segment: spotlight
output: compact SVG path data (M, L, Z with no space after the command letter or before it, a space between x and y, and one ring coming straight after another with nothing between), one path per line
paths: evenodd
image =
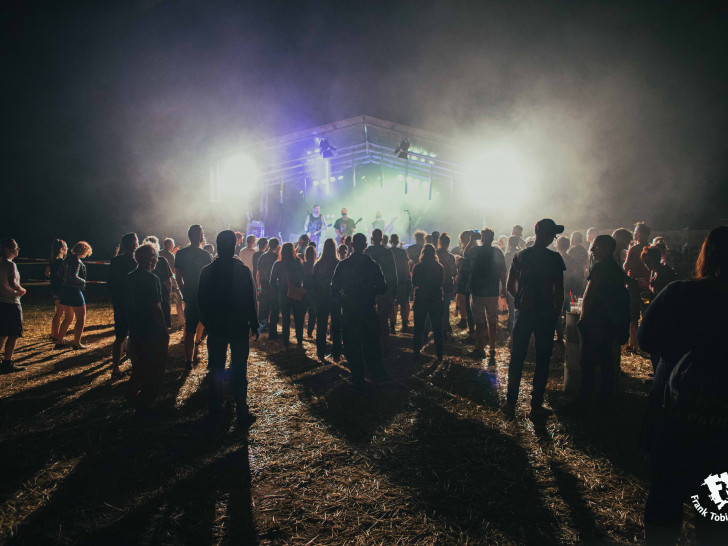
M331 145L325 137L320 138L318 143L320 152L322 158L328 158L333 157L336 148Z
M403 159L408 159L408 151L410 147L410 144L407 139L403 139L400 143L398 148L393 152L397 157Z

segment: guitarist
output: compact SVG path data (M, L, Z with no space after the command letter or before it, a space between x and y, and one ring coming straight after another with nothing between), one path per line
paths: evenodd
M348 217L348 210L345 208L341 208L341 218L337 219L334 226L340 245L343 241L347 236L352 236L358 222L355 222Z
M319 239L321 234L328 226L323 216L320 212L320 207L317 203L313 208L313 213L307 215L304 226L304 231L309 235L309 239L314 242L317 248L319 247Z
M397 219L397 216L391 217L389 223L385 223L385 221L380 211L376 211L375 220L371 224L371 228L370 233L377 229L381 229L383 233L391 233L394 223Z

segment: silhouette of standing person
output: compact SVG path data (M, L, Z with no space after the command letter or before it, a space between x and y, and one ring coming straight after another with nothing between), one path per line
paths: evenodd
M289 286L296 288L302 288L305 273L302 261L294 251L293 243L284 243L281 248L280 256L273 266L271 273L270 284L275 291L278 299L281 314L283 346L289 348L290 338L290 324L291 312L293 312L296 337L298 348L302 348L303 338L303 305L302 301L289 296Z
M379 319L375 307L376 296L387 292L387 286L381 268L372 258L364 253L367 243L365 234L355 234L352 240L353 253L337 265L331 283L331 295L340 301L342 309L342 326L344 350L352 376L352 383L356 389L360 389L365 385L364 377L367 370L373 380L383 380L386 376L383 368L379 329Z
M188 230L190 245L178 251L175 258L175 268L178 282L185 301L185 325L184 346L186 369L191 370L194 365L196 338L201 339L203 327L200 322L197 304L197 291L201 269L212 261L211 254L201 248L205 241L203 228L199 225L192 225Z
M126 314L129 330L129 346L132 365L132 374L129 384L129 395L139 415L149 414L151 404L158 394L167 357L169 338L162 308L162 290L161 281L152 271L156 266L158 258L157 250L150 244L144 244L137 248L133 254L139 267L127 275L124 285L124 310Z
M382 347L386 351L388 346L390 330L389 327L389 322L397 293L397 272L393 254L391 250L383 246L383 234L381 229L374 229L371 238L372 245L365 250L365 254L369 255L380 267L384 276L387 287L386 293L377 296L376 301L376 306L380 324L380 335Z
M0 373L8 373L22 370L12 360L17 341L23 334L23 324L22 309L19 298L26 294L26 290L19 284L20 278L17 267L13 260L18 256L19 247L14 239L5 239L0 242L0 349L4 349L2 361L0 365Z
M647 415L643 429L650 472L650 484L644 515L647 543L652 544L675 544L681 530L684 502L701 490L701 484L710 475L726 472L726 454L728 450L728 429L724 379L728 362L728 342L725 335L728 330L728 226L721 226L713 229L705 239L695 267L696 280L672 282L654 298L646 310L637 335L640 349L660 356L649 398ZM695 534L697 544L726 544L726 523L695 514ZM680 388L670 388L674 380ZM686 410L678 409L684 403Z
M116 255L111 259L107 283L110 290L113 310L115 339L112 346L112 361L111 378L115 379L123 375L120 369L121 356L124 343L128 336L129 330L126 314L124 309L125 293L124 287L128 274L137 268L137 264L134 258L134 253L138 245L138 238L136 233L126 233L121 239Z
M414 266L412 274L412 281L414 293L413 309L414 313L414 325L413 348L415 356L419 355L422 347L422 340L426 322L429 315L432 328L438 361L443 359L443 330L442 326L444 270L438 259L434 246L428 243L423 248L418 263Z
M247 401L247 364L249 353L249 340L251 333L257 341L259 337L254 285L251 271L242 261L234 257L236 237L232 230L219 232L216 241L219 256L201 271L197 297L201 321L207 330L208 366L210 377L209 404L211 419L218 422L222 408L225 365L229 346L231 367L233 396L235 400L238 422L241 427L249 427L257 418L250 413Z
M521 377L531 335L534 334L536 347L536 365L531 396L531 414L542 413L546 411L543 404L553 346L556 320L561 311L564 297L563 274L565 267L563 260L558 253L547 248L554 240L556 236L564 231L564 226L555 224L552 219L542 219L535 226L536 238L533 246L518 252L515 256L508 275L507 286L508 292L514 297L516 310L512 341L511 359L509 366L506 412L514 413L520 387Z
M279 306L276 292L271 286L270 282L272 269L278 258L280 250L279 241L277 238L272 238L268 244L268 250L258 259L257 278L260 290L259 322L263 323L259 333L263 333L263 328L268 330L270 340L278 339L277 327L279 315Z
M62 270L63 274L63 283L59 292L59 302L64 311L64 318L59 328L55 348L63 348L63 340L75 316L73 349L85 349L86 347L81 341L86 319L86 302L83 294L86 284L86 268L82 260L91 255L92 251L91 247L86 241L80 241L73 246L65 259Z
M326 334L329 315L331 318L332 358L339 361L341 354L341 311L337 302L332 298L330 290L331 281L338 262L335 239L327 238L324 243L321 255L313 268L313 295L316 307L317 324L316 341L318 359L325 359L327 352Z

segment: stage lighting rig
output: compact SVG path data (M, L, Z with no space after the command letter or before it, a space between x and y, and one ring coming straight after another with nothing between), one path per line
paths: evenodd
M337 151L335 147L331 145L325 137L321 137L319 140L319 147L320 153L322 158L328 158L333 157L335 151Z
M410 147L410 144L407 139L403 139L400 143L398 148L393 152L397 157L403 159L408 159L408 151Z

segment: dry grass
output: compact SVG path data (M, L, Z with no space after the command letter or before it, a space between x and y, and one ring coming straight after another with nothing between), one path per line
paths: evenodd
M411 544L639 542L643 539L641 512L646 492L644 462L639 452L638 432L648 386L649 362L639 357L623 357L622 391L613 410L569 419L559 413L541 420L529 420L522 407L513 421L501 413L508 362L506 349L490 367L463 356L470 347L460 338L448 343L446 360L438 365L430 355L417 363L411 358L410 335L397 335L385 364L393 381L358 395L348 389L345 366L315 361L315 347L307 341L305 353L283 352L278 344L261 341L253 345L249 365L249 402L259 419L248 435L236 429L232 418L224 431L210 432L205 425L205 365L184 373L180 332L174 334L156 419L137 421L124 398L125 380L109 380L112 313L102 304L90 307L87 352L53 351L47 338L50 307L25 305L26 333L16 357L28 366L27 370L0 377L2 428L0 439L3 466L0 506L0 540L13 543L312 544ZM563 350L556 347L547 396L555 406L562 401ZM525 405L534 364L526 363L521 399Z

